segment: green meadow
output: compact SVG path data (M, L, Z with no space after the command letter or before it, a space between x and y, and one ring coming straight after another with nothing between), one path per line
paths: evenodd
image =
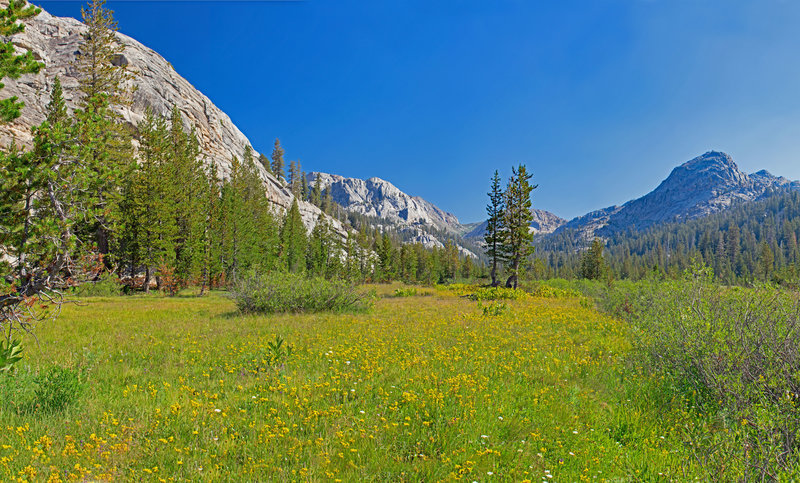
M502 301L470 301L467 287L407 289L399 285L377 286L379 297L373 311L354 314L239 315L232 300L220 291L207 296L145 296L89 298L65 307L59 320L37 326L38 344L27 338L25 358L11 375L0 378L0 478L4 481L357 481L655 481L713 477L706 462L693 458L686 436L714 433L714 421L698 414L684 398L625 362L630 346L626 324L597 311L588 299L555 289Z

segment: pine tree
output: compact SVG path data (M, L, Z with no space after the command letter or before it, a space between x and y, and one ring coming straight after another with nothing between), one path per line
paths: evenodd
M124 47L116 37L117 26L111 11L104 8L105 0L93 0L87 8L82 9L83 20L87 27L79 49L80 54L75 65L79 75L79 89L82 94L76 114L81 161L96 172L94 185L87 188L93 193L91 202L96 204L98 215L87 227L102 254L109 254L112 242L111 237L118 219L118 205L121 197L120 182L131 170L133 163L133 156L130 133L123 123L118 122L119 116L113 109L129 102L131 91L125 87L125 83L133 78L127 67L123 54Z
M491 265L490 275L492 282L492 286L497 286L499 283L497 279L497 264L503 261L503 253L502 246L506 236L506 232L504 224L505 196L501 188L501 180L497 170L493 174L489 197L489 203L486 208L488 217L487 222L486 233L484 238L486 246L485 253L489 257Z
M322 211L329 215L333 213L334 209L334 202L332 196L332 186L330 186L324 190L321 206Z
M596 238L589 249L585 253L581 259L580 276L583 278L594 280L598 280L602 278L606 272L607 268L603 256L604 245L600 240Z
M199 142L194 130L186 132L180 111L174 106L171 113L170 122L169 142L166 155L169 166L168 172L172 179L181 181L170 183L170 193L177 232L175 243L175 266L171 268L179 285L186 286L191 278L198 275L202 250L202 239L204 232L204 220L202 204L206 187L206 174L200 156Z
M245 148L241 162L236 156L232 159L230 175L223 185L222 192L222 211L220 224L222 231L220 236L223 246L222 254L226 273L230 280L236 280L241 272L257 265L269 267L276 263L277 251L276 247L278 234L261 181L256 172L251 150Z
M764 281L768 281L770 273L774 270L774 252L766 240L761 242L758 263L759 271L762 276Z
M301 169L299 161L291 161L290 166L288 184L289 182L290 189L295 198L302 199L302 190Z
M325 216L320 214L308 240L307 259L307 267L310 273L328 278L332 277L338 272L337 268L339 264L339 256L341 248L336 235L331 228Z
M504 244L503 243L504 256L507 261L510 274L505 287L517 288L520 267L533 251L532 241L533 235L530 230L530 224L532 220L532 205L530 197L532 191L538 185L531 185L529 181L533 175L527 173L526 166L521 164L518 168L512 168L512 174L505 193L505 202L503 222L506 228Z
M213 163L206 168L201 212L203 219L203 231L200 242L202 246L201 265L200 296L204 295L207 288L211 288L216 280L223 272L223 268L219 262L221 253L219 240L221 208L220 197L221 197L220 184L215 168Z
M375 233L373 250L378 256L378 262L375 278L378 281L389 281L392 277L392 257L393 253L391 240L387 231L380 235Z
M284 151L280 144L280 140L276 138L271 156L272 164L272 173L279 181L285 179L284 168Z
M7 6L0 10L0 35L5 40L0 43L0 81L4 78L17 79L24 74L37 73L44 65L35 60L32 52L28 51L23 54L17 54L15 46L9 39L13 35L23 32L25 28L24 24L17 21L31 18L39 14L42 10L32 5L28 6L26 0L10 0ZM0 100L0 122L9 122L19 117L25 103L19 102L17 96L6 99ZM5 86L0 82L0 90Z
M307 244L306 230L300 214L298 205L296 200L294 200L284 219L283 225L280 232L281 248L281 254L286 269L292 272L298 272L304 269L305 255Z
M321 180L319 175L315 175L314 183L311 190L310 195L310 202L316 206L321 208L322 202L322 195Z
M92 246L85 243L76 235L77 221L98 215L93 205L85 203L83 187L91 185L93 172L78 160L73 124L67 113L60 82L57 78L53 84L44 122L33 130L33 150L24 153L12 145L0 154L0 218L3 222L0 228L0 243L6 256L0 262L0 330L9 338L18 330L31 331L33 323L51 315L46 308L63 302L63 289L74 286L95 276L100 268ZM0 17L14 16L14 9L20 8L18 2L0 11Z
M459 269L459 252L456 245L452 239L448 239L443 252L444 259L445 277L454 281L457 276Z
M96 112L108 106L114 106L128 103L130 91L124 87L124 83L132 79L132 74L128 70L124 55L124 45L116 38L117 24L113 17L113 12L105 8L105 0L91 0L89 6L81 10L84 23L87 27L87 32L83 34L83 40L79 49L80 54L76 66L80 80L79 89L83 95L81 103L83 109L92 104Z
M262 166L268 173L272 174L272 166L271 166L269 158L267 158L263 153L259 153L259 162Z
M176 207L172 194L174 180L168 160L169 138L169 130L165 119L148 109L138 128L140 135L139 162L136 169L130 177L125 190L122 207L126 245L129 247L127 251L132 274L137 273L139 264L143 265L145 273L143 288L148 293L152 281L161 267L174 265L176 237L179 231L175 214Z

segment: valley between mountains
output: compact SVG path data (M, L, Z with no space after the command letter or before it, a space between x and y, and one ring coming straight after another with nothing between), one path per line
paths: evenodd
M486 201L486 219L458 220L459 206L438 206L387 179L346 177L348 158L307 172L281 139L248 133L157 52L119 30L106 0L90 0L75 18L57 17L22 0L0 2L0 482L322 481L623 482L800 481L800 182L763 170L746 174L728 153L714 149L676 162L668 176L639 188L643 196L565 220L537 202L537 159L497 167L475 198ZM736 104L726 87L750 52L758 51L758 80L795 36L789 2L771 2L741 16L740 5L708 0L699 17L692 6L660 2L577 2L565 11L559 2L487 2L431 3L338 3L308 2L127 2L120 10L139 20L139 36L155 33L171 46L187 42L154 13L181 8L182 19L205 34L202 59L236 70L239 48L249 56L240 79L264 84L286 74L285 89L321 111L316 127L333 139L341 115L372 103L381 107L364 117L433 159L431 139L454 155L441 157L454 174L474 174L452 159L474 153L473 126L508 141L486 142L493 161L502 143L527 154L530 139L555 146L578 139L576 128L600 112L603 123L623 125L619 112L660 116L652 92L681 94L661 69L680 72L679 86ZM246 122L251 110L292 132L279 102L268 109L238 83L244 112L217 90L217 102ZM685 58L695 61L718 44L735 53L733 64L685 75ZM379 135L345 137L348 146L380 144L386 157L399 147L383 138ZM429 129L439 108L464 124L459 130ZM267 49L303 52L278 66L267 61ZM616 102L593 113L585 93ZM350 97L327 89L342 68L337 88L363 87ZM697 53L678 42L689 33L704 40ZM313 134L298 144L338 152ZM560 115L572 119L565 134L552 135ZM220 37L238 44L215 58ZM623 71L610 67L630 56L640 60ZM782 116L793 107L788 94L777 99ZM425 172L418 182L456 183ZM762 35L769 50L744 48ZM260 28L224 29L232 12L236 23ZM679 12L663 37L655 27ZM657 57L658 82L644 68ZM579 173L582 160L556 168ZM261 40L291 31L285 43ZM288 75L295 63L317 68ZM783 22L765 21L763 12L780 14ZM269 63L271 79L253 74ZM502 119L480 116L497 108Z

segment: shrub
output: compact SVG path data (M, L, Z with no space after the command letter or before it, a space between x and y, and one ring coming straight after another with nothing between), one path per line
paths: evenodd
M479 301L498 300L519 300L528 297L528 294L524 291L501 287L483 287L477 289L469 295L470 299Z
M441 285L437 285L436 288L438 290L446 291L460 297L466 296L471 294L479 288L473 285L469 285L461 283L451 283L453 284Z
M280 272L272 272L261 274L253 272L244 277L231 287L231 295L240 311L244 313L318 312L327 311L341 312L348 311L364 311L372 307L375 293L365 293L352 284L342 281L330 281L317 277L307 278L296 274Z
M713 275L709 268L697 267L682 280L640 285L638 293L629 294L630 318L633 324L634 365L661 377L707 414L725 421L726 429L742 438L737 447L709 446L701 448L727 464L742 468L743 481L761 479L766 475L778 475L799 463L800 413L796 410L800 396L800 306L795 295L770 286L749 289L721 287L713 283Z
M82 392L83 386L78 370L57 366L52 366L44 372L37 374L26 367L14 372L0 375L0 406L12 409L18 413L53 412L62 411L74 403Z
M82 387L79 376L76 370L71 369L58 366L52 366L48 371L36 377L34 381L36 385L33 404L34 408L47 412L55 412L63 410L73 403L79 397Z
M508 311L509 307L505 302L500 302L490 303L485 305L480 302L479 301L478 306L482 311L483 317L496 317L502 315Z
M543 284L538 284L537 286L533 287L530 293L533 297L552 298L560 298L577 297L581 295L578 291L571 289L558 288Z
M0 340L0 373L7 373L11 371L16 363L22 359L22 355L23 349L18 340L6 340L4 341Z
M409 297L418 295L417 289L413 287L405 287L403 288L399 288L394 290L394 297Z
M123 287L117 276L111 273L108 273L101 276L98 280L85 283L76 288L76 295L83 297L104 297L121 295Z

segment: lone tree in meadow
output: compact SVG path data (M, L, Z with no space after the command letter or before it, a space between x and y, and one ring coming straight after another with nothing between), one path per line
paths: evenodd
M503 256L506 261L510 275L506 282L506 288L517 288L520 267L533 251L532 241L533 237L530 227L532 220L532 211L531 192L539 186L530 184L531 175L527 171L525 165L520 164L517 168L512 168L512 174L505 192L505 204L503 214L503 223L505 227L503 249Z
M491 269L490 274L492 281L492 286L496 287L499 283L497 279L497 271L498 263L502 263L503 259L503 252L502 248L505 238L504 211L505 206L504 197L505 196L501 188L501 180L497 170L493 174L489 197L489 203L487 206L487 213L488 217L486 231L484 238L486 245L485 253L489 258L491 262Z

